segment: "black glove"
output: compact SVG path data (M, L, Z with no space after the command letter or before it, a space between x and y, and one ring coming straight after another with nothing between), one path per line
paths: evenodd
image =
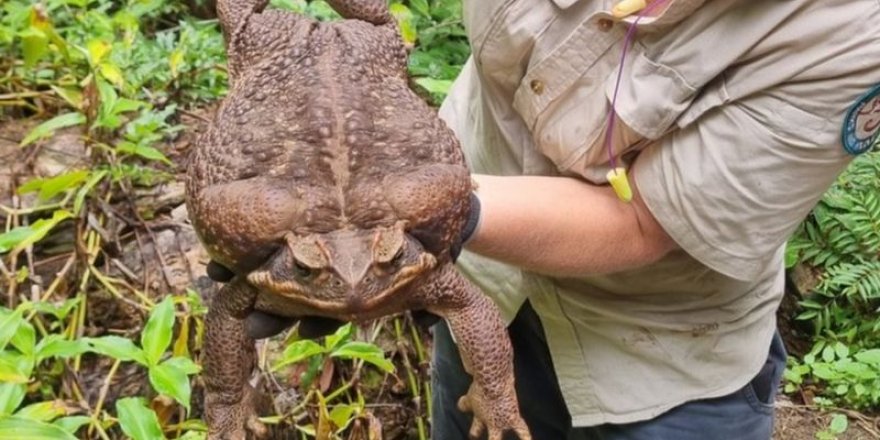
M275 335L299 322L299 335L305 338L314 339L334 333L344 322L330 318L320 317L313 317L293 318L280 316L255 310L246 317L246 326L248 334L252 339L264 339ZM222 265L212 260L208 263L206 271L209 278L216 282L228 282L233 279L234 273Z
M468 217L460 235L459 240L455 242L450 250L451 259L455 262L460 254L464 246L470 239L479 225L481 212L481 206L479 198L474 193L470 193L470 209L468 213Z

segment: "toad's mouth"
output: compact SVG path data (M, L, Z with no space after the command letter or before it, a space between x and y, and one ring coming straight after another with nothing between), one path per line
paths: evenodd
M428 253L420 254L417 263L401 268L393 277L385 288L377 292L366 295L356 286L349 289L346 293L335 298L327 299L316 298L309 295L309 288L293 280L285 280L281 281L273 279L270 273L264 271L252 272L247 278L249 283L266 294L281 296L293 301L299 305L312 309L321 314L334 317L357 317L371 311L377 311L391 298L399 291L418 278L425 275L437 265L436 257Z

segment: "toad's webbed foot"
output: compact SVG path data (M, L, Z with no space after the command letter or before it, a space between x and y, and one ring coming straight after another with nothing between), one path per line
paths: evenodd
M256 392L251 386L246 385L241 394L241 399L231 403L225 402L210 394L206 399L206 419L210 428L207 440L244 440L250 438L265 439L268 435L268 430L264 424L258 420L258 416L255 410L256 404Z

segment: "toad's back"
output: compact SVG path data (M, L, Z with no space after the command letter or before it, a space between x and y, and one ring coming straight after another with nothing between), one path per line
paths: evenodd
M267 31L230 49L243 53L246 62L239 70L230 92L205 135L199 140L191 160L187 191L196 199L192 209L197 228L211 253L222 261L238 260L243 250L212 248L211 242L235 243L235 236L247 236L251 248L261 237L271 242L283 231L322 232L349 227L369 227L394 224L396 217L383 198L385 178L415 167L435 163L464 164L456 139L432 109L407 87L405 51L394 27L379 27L355 19L321 24L281 11L266 11L249 19ZM222 186L224 210L220 212L205 193L217 193ZM229 197L241 199L235 207L229 208ZM238 227L219 225L219 216Z

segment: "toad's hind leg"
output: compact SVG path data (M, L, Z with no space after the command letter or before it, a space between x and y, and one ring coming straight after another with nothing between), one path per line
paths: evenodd
M210 306L206 319L205 350L203 364L206 393L205 400L205 416L208 427L208 440L246 440L248 431L258 438L266 437L267 432L265 426L257 420L255 405L255 390L248 384L248 380L255 366L256 359L254 342L247 334L244 319L255 301L256 291L238 279L220 289Z
M514 382L513 359L511 344L502 317L492 301L456 271L452 265L447 265L436 273L415 295L416 307L424 306L431 312L441 316L447 320L458 347L466 371L473 376L473 381L467 394L459 399L459 410L473 412L474 416L469 435L475 439L488 430L488 440L500 440L505 432L514 432L520 440L531 440L531 434L520 413Z

